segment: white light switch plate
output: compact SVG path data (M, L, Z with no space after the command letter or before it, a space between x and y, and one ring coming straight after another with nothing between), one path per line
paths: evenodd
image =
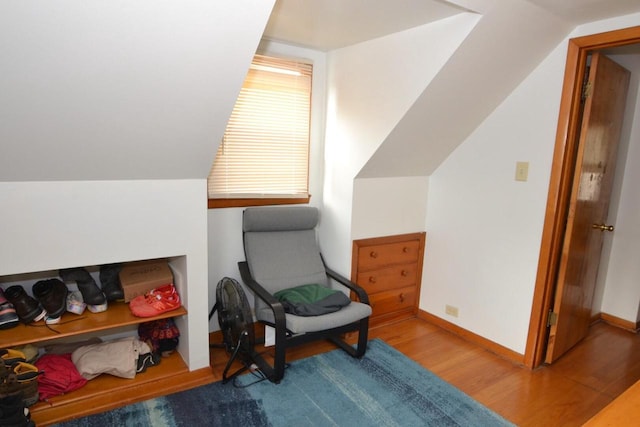
M518 181L527 181L528 177L528 173L529 163L527 162L516 162L516 167L515 180Z

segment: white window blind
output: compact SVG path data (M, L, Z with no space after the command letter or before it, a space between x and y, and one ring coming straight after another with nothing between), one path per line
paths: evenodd
M210 199L221 198L273 198L306 197L308 193L308 171L312 65L307 63L264 56L255 55L231 116L208 178L208 194Z

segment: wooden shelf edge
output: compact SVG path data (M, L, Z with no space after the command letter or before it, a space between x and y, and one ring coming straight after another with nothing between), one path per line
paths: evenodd
M183 307L152 317L144 318L134 316L129 309L128 304L121 302L110 302L107 310L101 313L92 313L87 310L81 317L71 313L65 313L60 324L49 325L49 329L42 320L36 324L26 325L21 324L13 328L0 331L0 348L7 348L47 341L96 332L142 323L155 320L186 315L188 311Z
M156 367L150 368L144 373L131 380L104 375L90 381L82 388L66 395L54 397L47 402L40 402L30 408L33 419L37 426L41 427L114 409L119 407L208 384L217 381L212 369L208 367L190 372L177 352L168 358L162 360L161 364Z

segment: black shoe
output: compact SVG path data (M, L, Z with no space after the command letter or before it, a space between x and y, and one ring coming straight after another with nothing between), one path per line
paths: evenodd
M4 427L35 427L35 423L27 416L28 412L25 409L19 392L8 395L0 395L0 425Z
M147 353L139 355L137 362L137 367L136 372L139 373L145 372L148 367L154 366L159 364L161 359L159 353Z
M67 286L60 279L48 279L39 281L34 284L32 289L34 296L41 304L47 312L48 316L52 318L59 318L66 310L66 300L68 292Z
M81 293L84 301L87 305L95 305L97 306L105 304L107 300L103 292L97 285L93 278L85 268L72 268L68 269L63 269L58 272L63 281L68 282L77 282L78 289Z
M119 264L113 264L103 265L100 267L99 278L103 291L108 301L122 300L124 299L124 295L119 276L122 264L118 263Z
M27 294L21 285L13 285L6 289L4 293L7 300L9 300L14 307L21 321L26 324L41 320L46 316L46 312L40 304L33 298Z

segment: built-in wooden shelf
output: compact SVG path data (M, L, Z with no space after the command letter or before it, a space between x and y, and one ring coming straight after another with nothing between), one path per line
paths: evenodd
M45 402L39 402L30 408L34 420L39 427L111 409L120 406L214 381L210 367L191 372L178 352L174 352L170 357L162 358L161 363L138 375L133 379L126 379L104 374L90 381L80 389L63 395L53 397ZM41 346L45 343L65 338L79 337L83 335L111 331L124 327L160 319L187 315L187 310L183 307L152 317L145 318L134 316L131 312L128 304L121 302L109 302L107 310L100 313L93 313L87 310L81 315L66 312L62 317L60 323L46 326L43 321L28 325L21 324L13 328L0 331L0 348L9 348L30 344Z
M119 302L109 302L108 309L100 313L92 313L86 309L82 315L66 313L61 317L61 323L47 326L43 321L28 325L21 324L13 328L0 331L0 348L13 347L74 336L113 329L159 319L186 315L188 311L183 307L164 313L158 316L147 318L136 317L131 312L127 303Z
M147 368L145 372L136 375L135 379L126 379L104 374L87 382L85 386L67 394L53 397L45 402L41 401L30 407L32 418L38 427L44 427L52 424L101 412L137 402L206 384L215 381L213 373L209 367L190 372L179 354L175 352L168 357L162 358L159 365Z

